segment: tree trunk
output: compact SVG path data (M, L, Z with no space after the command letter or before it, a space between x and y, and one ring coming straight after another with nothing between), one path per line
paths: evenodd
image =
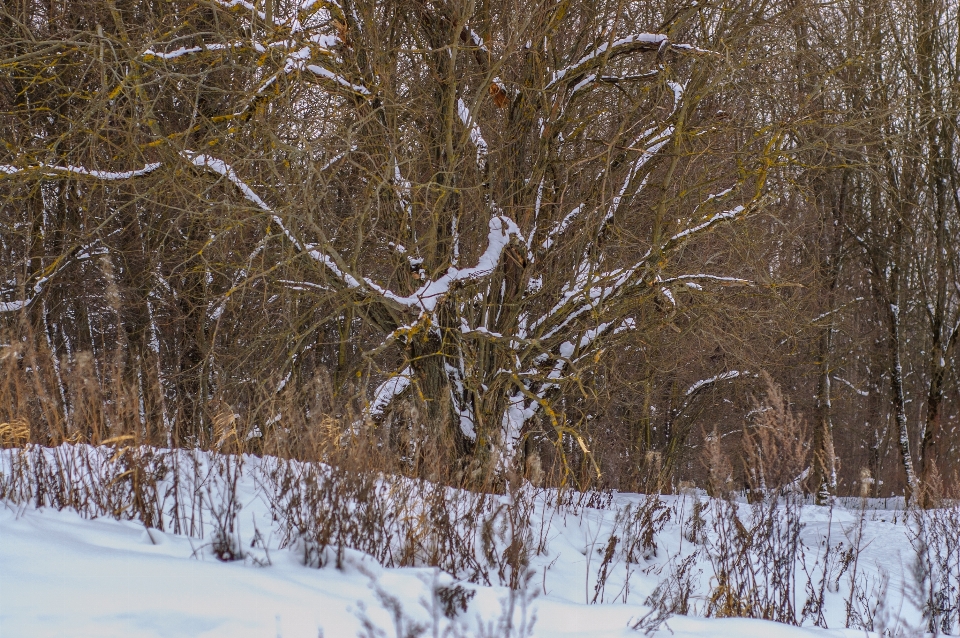
M918 494L919 483L914 468L910 445L903 380L903 374L901 358L901 330L900 309L897 304L891 303L888 309L888 321L889 335L888 340L891 358L891 383L894 412L897 426L898 445L905 474L905 501L908 505Z

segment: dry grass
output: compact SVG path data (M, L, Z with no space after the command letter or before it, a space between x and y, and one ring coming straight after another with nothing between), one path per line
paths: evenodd
M383 425L361 419L349 405L338 405L323 379L311 386L310 411L293 409L306 400L303 394L276 393L252 410L239 410L224 400L210 406L211 433L191 449L169 449L169 431L145 425L142 405L129 399L140 386L124 386L123 369L92 371L84 359L60 369L71 408L64 413L48 404L61 401L54 372L43 361L43 351L22 347L0 358L0 444L5 450L0 478L0 500L75 511L86 518L109 517L203 539L219 560L256 560L239 540L236 522L240 512L237 487L251 453L261 457L256 480L268 497L284 546L298 552L307 566L341 565L346 547L365 552L386 566L432 566L474 583L506 585L519 592L528 585L530 557L545 550L545 535L554 516L576 516L586 508L611 508L610 491L539 488L554 481L541 467L506 472L498 482L475 483L470 467L458 466L454 445L426 427L398 439ZM883 624L885 586L864 581L858 573L859 543L844 552L831 548L797 573L804 480L810 457L804 422L769 376L766 394L754 402L754 419L745 426L734 457L716 435L705 437L704 462L712 499L696 502L682 533L697 548L693 557L674 557L661 585L647 602L658 611L637 628L653 626L671 614L698 611L708 616L763 618L796 624L808 618L822 625L824 590L836 591L844 573L852 580L847 622L867 628ZM912 512L916 561L912 595L925 614L929 631L953 632L960 618L960 547L953 532L960 524L957 494L944 496L943 483L935 496L941 509ZM654 491L637 506L620 507L603 549L592 592L593 602L604 602L609 577L618 563L640 563L658 552L656 537L671 514ZM692 601L695 557L706 558L712 571L711 589L699 610ZM807 605L797 610L794 600L806 590ZM536 499L546 504L535 521ZM270 423L263 415L289 415ZM862 484L868 494L869 473Z

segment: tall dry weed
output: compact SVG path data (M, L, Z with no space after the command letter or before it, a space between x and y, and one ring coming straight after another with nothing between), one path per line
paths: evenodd
M763 374L766 390L764 400L754 400L753 421L744 427L740 451L748 503L739 503L732 461L721 445L717 432L707 438L704 462L708 469L712 499L711 534L705 535L703 549L711 564L713 585L704 610L707 616L760 618L793 624L800 623L796 608L797 582L796 563L800 549L801 513L804 482L809 470L806 464L809 454L803 420L792 411L779 388L769 375Z

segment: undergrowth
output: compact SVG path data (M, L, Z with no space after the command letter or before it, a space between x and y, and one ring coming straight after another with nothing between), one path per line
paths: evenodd
M710 479L707 492L689 490L669 506L654 488L646 497L620 499L610 490L538 487L519 470L502 472L496 481L461 487L468 472L449 466L444 444L419 446L415 466L398 464L394 453L370 423L347 428L332 419L290 434L292 448L277 447L273 455L251 455L249 438L227 412L217 422L215 450L171 449L148 445L135 433L97 439L95 445L68 439L50 447L32 443L27 423L15 420L0 424L0 499L9 505L74 511L84 518L110 517L202 540L198 550L220 560L270 565L269 546L258 529L241 538L243 508L254 496L268 504L273 546L295 552L306 567L343 568L347 549L364 552L385 567L429 567L452 576L456 583L436 588L426 607L451 620L468 608L471 590L457 583L506 586L512 592L510 605L529 605L533 590L546 592L546 566L541 576L531 565L550 562L557 525L578 526L586 532L584 603L638 602L630 580L641 572L659 582L642 600L652 611L632 625L639 631L653 631L674 614L756 618L826 627L826 599L842 597L848 626L895 637L923 631L951 635L960 630L960 499L941 487L926 499L939 507L910 510L898 520L908 527L913 559L901 598L917 609L923 626L908 627L892 604L888 577L862 568L860 555L869 544L865 525L871 476L865 471L855 521L813 544L803 542L806 479L811 459L803 424L773 386L744 429L739 460L731 458L715 434L705 436L704 464ZM668 553L661 534L670 520L679 527L680 551ZM420 636L428 628L405 621L407 611L396 609L397 630ZM527 627L488 626L489 635L526 635ZM744 485L734 482L736 462L749 469ZM837 502L830 498L826 512L831 523Z
M0 451L0 499L10 505L71 510L86 518L107 517L201 539L199 550L219 560L271 564L260 529L240 538L242 508L254 495L269 504L274 545L295 552L311 568L343 568L346 549L359 550L387 567L432 567L456 580L438 589L429 605L454 618L468 606L472 592L456 583L507 586L517 603L543 587L531 559L550 560L551 540L559 523L583 527L589 520L609 522L588 541L587 603L631 602L631 576L640 572L656 576L659 584L642 600L652 611L634 624L637 630L652 631L674 614L763 618L791 624L824 625L824 599L845 589L846 625L893 637L913 635L919 631L953 636L960 628L960 547L955 530L960 526L960 501L942 498L937 509L909 511L898 523L907 526L914 556L906 584L906 600L921 613L922 627L906 626L900 608L893 607L888 578L867 576L859 557L870 541L865 536L866 498L852 525L842 526L842 537L824 538L818 546L801 542L803 494L781 487L765 491L725 492L710 499L694 493L668 504L655 493L638 499L615 499L613 492L580 492L538 488L515 475L504 483L504 493L465 490L406 476L280 458L153 448L114 441L107 445L63 444L52 448L29 444ZM668 521L675 520L683 538L680 552L668 553L660 535ZM491 625L490 635L506 635Z

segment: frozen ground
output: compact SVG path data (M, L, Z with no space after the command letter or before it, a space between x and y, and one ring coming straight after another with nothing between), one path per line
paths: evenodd
M212 553L210 541L148 529L138 522L100 518L88 521L72 511L0 501L0 637L181 637L186 636L325 638L377 635L403 637L417 622L427 636L521 636L531 624L533 637L603 637L644 635L629 627L652 611L643 604L680 560L701 548L683 537L695 496L663 498L671 518L657 535L657 553L630 565L616 559L607 566L610 575L598 598L604 604L587 604L596 595L604 548L613 528L617 507L643 499L635 495L617 495L606 509L584 508L564 513L538 506L532 519L534 545L543 544L545 550L531 558L531 577L525 593L510 595L509 588L458 583L450 576L431 568L383 568L363 553L347 551L342 569L307 567L296 548L280 549L263 490L255 479L256 460L249 460L240 481L239 537L247 555L244 560L221 562ZM902 512L872 508L865 513L857 576L868 590L887 580L887 599L880 611L889 626L916 627L921 619L914 605L903 600L914 558ZM841 571L842 551L838 551L825 596L824 620L831 629L799 628L760 620L710 619L674 615L650 633L657 636L705 636L743 638L771 636L864 636L864 629L844 629L852 570ZM801 519L802 556L798 555L796 603L799 610L806 600L804 563L817 582L817 557L822 555L829 529L831 545L849 547L856 539L860 510L835 508L804 506ZM702 613L714 582L708 556L693 559L691 614ZM452 622L444 613L443 593L456 592ZM469 598L463 610L457 602Z

